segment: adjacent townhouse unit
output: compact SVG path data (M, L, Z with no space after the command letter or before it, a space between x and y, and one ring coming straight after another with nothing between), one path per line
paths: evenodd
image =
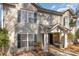
M10 42L10 48L13 49L28 49L26 50L34 49L36 44L39 43L41 43L42 49L44 49L44 51L47 51L48 49L48 45L51 45L49 44L56 46L58 46L60 48L65 48L67 47L69 42L68 41L67 35L70 31L71 33L72 31L73 35L76 30L76 26L75 26L71 28L69 25L70 21L73 20L75 22L77 19L77 17L73 10L70 8L68 8L68 9L61 12L52 10L49 10L42 7L38 4L34 3L3 3L1 4L0 5L0 24L1 28L6 27L7 31L8 29L8 34Z

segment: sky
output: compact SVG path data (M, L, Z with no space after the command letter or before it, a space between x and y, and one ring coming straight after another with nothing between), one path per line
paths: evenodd
M40 5L44 8L53 10L57 10L58 11L66 9L67 7L71 7L75 12L78 5L78 3L40 3Z
M1 17L1 4L0 6L0 19Z
M73 12L76 12L76 8L77 8L79 4L77 3L40 3L39 5L43 7L44 8L52 10L60 11L60 12L64 10L65 10L70 7L71 8L75 11ZM78 17L77 21L76 25L77 23L77 28L79 28L79 19Z

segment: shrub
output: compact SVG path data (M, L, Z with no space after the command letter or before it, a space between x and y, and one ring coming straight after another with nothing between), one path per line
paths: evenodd
M73 41L73 40L75 36L74 37L73 32L72 34L71 32L67 34L68 39L69 41Z
M79 39L79 28L75 33L76 39Z
M8 32L5 28L1 29L0 27L0 43L1 55L5 55L5 51L8 46L9 41L8 38Z

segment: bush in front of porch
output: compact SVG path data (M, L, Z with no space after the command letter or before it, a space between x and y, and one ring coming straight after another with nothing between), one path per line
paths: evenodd
M76 45L78 43L79 45L79 29L77 29L77 31L75 33L76 38L75 43Z
M75 35L74 34L70 32L70 33L67 34L67 39L68 37L69 44L73 44L75 37Z

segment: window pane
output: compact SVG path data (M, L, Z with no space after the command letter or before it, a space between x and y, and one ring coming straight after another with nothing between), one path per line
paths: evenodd
M30 11L28 11L28 20L30 23L34 23L34 12Z
M27 22L27 11L25 10L21 10L21 21L23 22Z
M29 46L34 46L34 34L29 34Z
M21 47L27 47L27 41L21 41Z
M29 18L29 23L34 23L34 19L30 17Z
M29 41L34 41L34 37L33 34L29 34L28 37L29 35Z
M34 12L30 11L28 11L28 15L29 17L34 18Z
M29 41L29 46L34 46L34 41Z
M21 41L24 41L22 40L27 41L27 34L21 34Z

